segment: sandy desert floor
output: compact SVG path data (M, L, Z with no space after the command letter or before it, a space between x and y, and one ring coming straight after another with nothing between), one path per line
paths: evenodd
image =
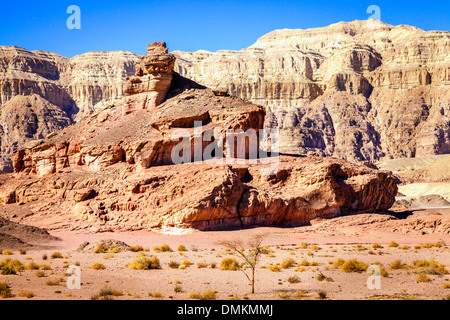
M112 289L116 294L107 296L111 299L191 299L193 293L203 293L209 290L216 292L216 299L376 299L442 299L450 295L450 275L445 272L450 270L449 234L419 232L398 227L400 222L418 216L449 215L450 209L444 209L415 212L406 219L390 219L390 216L380 214L351 216L322 221L316 221L310 226L291 228L260 227L242 230L219 231L165 230L165 232L147 231L116 233L87 234L63 232L50 233L62 240L34 246L21 253L15 248L10 256L3 251L0 260L17 259L26 267L33 263L37 265L10 275L0 275L0 281L8 284L13 295L10 299L86 299L105 298L98 295L102 289ZM242 262L239 257L218 244L219 240L240 238L247 241L260 232L268 235L263 244L266 250L256 268L255 294L250 294L250 286L243 272L249 272L249 268L239 271L219 270L222 259L230 257ZM79 245L86 241L91 243L107 239L121 240L129 245L140 245L147 256L154 255L160 260L161 270L133 270L126 267L139 253L127 250L116 253L98 253L78 251ZM337 259L349 260L356 259L368 265L376 264L388 273L380 278L380 289L368 289L367 281L371 274L364 272L346 272L335 263ZM81 270L81 289L68 289L66 269L68 265L78 265ZM441 265L420 267L416 262L421 260L434 261ZM173 252L155 252L154 248L166 243ZM104 269L91 268L94 263L102 264ZM188 251L177 251L178 245L184 245ZM170 268L171 261L173 265L182 264L185 268ZM51 258L55 252L61 253L61 258ZM291 266L284 265L287 259L291 260ZM394 240L399 246L389 246ZM397 266L390 266L397 259ZM183 261L191 261L188 267Z

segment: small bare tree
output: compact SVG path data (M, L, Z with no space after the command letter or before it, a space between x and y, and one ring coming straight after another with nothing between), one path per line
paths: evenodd
M261 255L264 251L262 247L262 243L267 236L267 234L257 234L252 237L248 242L244 242L242 239L238 239L228 240L219 241L218 244L224 246L229 249L236 253L250 266L251 270L251 275L248 275L245 269L241 269L249 281L251 285L251 293L253 294L255 290L255 273L257 264Z

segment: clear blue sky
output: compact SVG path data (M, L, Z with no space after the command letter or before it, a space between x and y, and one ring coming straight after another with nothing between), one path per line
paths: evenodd
M55 52L70 57L90 51L101 51L124 50L142 54L146 53L146 44L155 41L166 41L170 50L196 51L200 49L215 51L222 49L238 50L251 45L261 36L275 29L320 27L341 21L364 20L371 16L365 12L368 6L374 4L381 8L381 21L394 25L403 24L413 25L425 30L450 30L450 0L406 1L331 1L327 0L315 1L293 1L283 0L261 1L252 0L230 1L173 0L145 1L122 0L96 1L26 1L0 0L0 45L15 45L31 50L42 50ZM67 6L74 4L81 8L81 30L69 30L66 26L66 21L70 15L66 13Z

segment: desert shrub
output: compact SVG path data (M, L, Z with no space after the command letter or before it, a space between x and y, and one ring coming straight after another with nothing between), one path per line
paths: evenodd
M368 265L356 259L352 259L348 260L342 264L341 269L342 271L347 272L362 272L367 270Z
M43 260L47 260L48 258L47 254L43 254L42 258Z
M13 255L14 254L12 250L7 249L3 251L2 254L5 255Z
M184 260L183 259L182 264L184 267L188 267L192 265L192 262L188 260Z
M310 246L308 245L310 244L303 242L298 246L297 245L296 249L306 249Z
M21 255L25 255L27 252L25 249L21 248L18 249L18 250Z
M218 268L218 269L223 270L229 270L233 271L240 270L241 268L239 264L236 260L235 258L224 258Z
M294 294L295 297L301 298L305 297L308 293L308 292L309 291L305 290L301 289L303 290L297 290Z
M322 290L318 292L318 298L322 300L327 298L327 293L324 291Z
M430 282L433 280L430 278L425 274L419 274L418 276L417 274L416 281L419 282Z
M278 293L278 297L285 300L289 298L289 294L287 292L283 291L282 291Z
M6 259L2 261L0 261L0 266L1 274L4 275L16 274L18 271L22 271L25 267L24 266L19 260L6 258L8 259Z
M130 264L127 265L127 268L132 269L140 270L161 269L160 263L159 259L155 256L150 256L143 255L135 257Z
M210 268L215 269L216 268L216 264L217 263L213 262L210 264Z
M158 292L153 292L155 293L149 293L149 297L156 298L162 298L162 294Z
M204 262L199 262L198 264L197 262L197 267L200 268L204 268L208 267L208 263Z
M60 284L63 280L63 278L58 278L60 279L52 280L48 280L45 284L48 286L56 286Z
M102 253L106 253L107 250L105 246L101 244L97 246L94 249L93 253L98 254Z
M394 261L390 264L390 269L393 270L402 269L406 269L409 267L406 264L402 263L403 262L399 259L398 259Z
M308 261L308 260L304 258L300 261L299 265L302 266L318 266L319 264L315 261Z
M10 286L5 282L0 282L0 297L4 298L8 298L13 297Z
M333 267L336 269L341 267L345 262L345 260L341 258L338 258L337 260L332 263Z
M90 297L91 300L114 300L113 297L115 296L119 296L123 295L122 291L114 290L108 287L104 287L106 288L101 289L99 293Z
M39 266L39 270L51 270L51 267L49 265L43 264Z
M173 261L173 260L169 262L168 265L170 268L175 269L179 268L180 265L181 264L176 261Z
M317 276L317 280L320 281L324 281L333 282L333 279L331 277L325 276L321 271Z
M201 293L190 293L188 297L191 299L202 300L215 300L216 298L216 292L212 290L208 290L204 292L200 294Z
M446 269L444 265L438 262L433 259L428 259L430 260L420 260L414 261L413 266L413 267L418 269L416 273L422 273L426 274L437 275L448 274L448 270Z
M100 297L109 296L122 296L123 294L123 292L119 290L115 290L109 287L104 287L106 288L102 288L98 294Z
M144 248L142 246L138 245L132 245L134 246L130 246L129 251L136 252L144 251Z
M178 285L174 287L174 292L177 293L182 293L183 291L182 287Z
M44 277L45 276L45 272L43 271L38 270L38 272L37 270L35 274L36 276L37 277Z
M396 241L391 241L388 245L388 247L397 247L400 245L395 242Z
M300 283L301 281L299 277L297 276L292 276L288 278L287 281L292 284Z
M389 275L389 274L385 268L380 268L380 275L383 277L388 277Z
M154 247L154 251L157 253L162 252L173 252L173 251L170 247L170 246L164 243L165 244L163 244L158 247Z
M27 270L37 270L39 269L39 265L33 262L31 262L24 268Z
M285 269L291 268L291 267L295 266L296 262L293 258L287 258L283 260L281 264L281 267Z
M20 292L18 295L21 297L29 298L29 299L34 297L36 295L33 292L29 291L22 291L24 292Z
M280 272L281 270L281 268L279 266L275 265L270 265L268 269L273 272Z
M63 256L60 252L54 252L51 256L52 259L57 259L61 258L62 260Z
M443 283L442 286L444 289L450 289L450 282L445 282L447 283Z
M119 253L121 251L120 248L115 245L114 245L110 246L110 247L107 252L110 253Z
M406 245L402 245L404 246L398 246L398 249L405 250L411 249L410 248L410 246Z
M379 249L383 248L383 246L377 243L376 243L372 245L372 248L375 249Z
M185 246L180 244L177 248L177 251L182 252L188 251L187 250Z
M92 269L97 270L102 270L106 269L104 265L101 263L93 263L91 267Z

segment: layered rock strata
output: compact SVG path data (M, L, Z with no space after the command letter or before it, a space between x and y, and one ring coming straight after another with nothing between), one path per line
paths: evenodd
M394 26L377 21L371 20L336 23L325 28L275 30L263 36L253 45L239 51L221 50L216 52L200 51L192 53L177 51L173 52L177 57L176 72L208 87L224 87L231 94L267 107L266 128L280 128L281 134L280 151L289 154L305 154L310 150L324 156L333 156L355 161L410 157L450 153L450 31L424 31L418 28L404 25Z
M263 107L229 96L220 90L205 89L175 73L166 101L150 109L141 104L147 92L136 92L60 131L44 139L17 151L13 155L15 174L0 175L0 208L8 217L37 225L44 224L51 229L85 230L94 232L135 230L147 228L187 227L206 230L255 225L302 225L317 217L327 218L347 214L385 211L394 203L397 187L395 179L390 173L341 160L314 155L310 157L270 156L277 168L269 174L265 170L267 158L247 159L248 151L239 161L225 162L225 154L213 153L209 159L196 159L196 144L203 155L211 144L222 140L204 139L208 131L226 134L231 130L240 134L248 132L260 133L264 125L265 111ZM178 164L174 161L174 149L184 141L185 136L191 149L186 163ZM233 143L226 146L226 152L236 147ZM185 134L182 139L174 135L181 132ZM244 149L250 148L250 143L244 143Z

